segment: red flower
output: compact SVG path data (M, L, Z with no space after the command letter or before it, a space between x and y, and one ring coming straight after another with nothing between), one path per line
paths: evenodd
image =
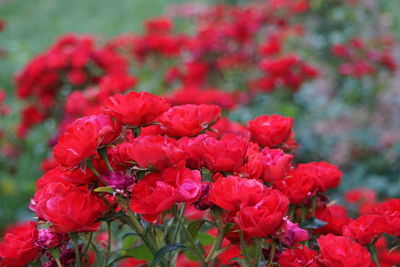
M186 155L185 151L181 147L175 139L159 136L141 136L132 140L127 147L127 152L131 160L134 160L139 166L144 168L148 168L152 166L159 170L170 167L182 167L185 165Z
M175 187L171 185L164 181L161 172L157 172L155 173L151 173L147 175L138 182L134 187L132 191L132 197L130 203L130 209L139 214L143 214L143 218L151 222L155 221L161 212L165 211L173 207L176 202L176 191Z
M348 217L346 209L342 205L334 204L321 209L317 209L315 213L315 218L319 219L327 223L325 226L316 230L317 233L321 233L326 234L331 233L337 235L342 235L343 229L352 219Z
M261 155L262 153L261 165L263 166L263 170L262 179L266 182L272 182L275 180L283 178L287 174L290 169L293 156L289 154L285 154L282 150L278 149L270 149L266 147L262 150Z
M226 134L219 140L212 137L208 137L202 140L201 144L201 148L202 158L205 163L206 167L213 172L223 171L230 172L238 170L244 163L246 153L248 145L248 139L243 137L232 134Z
M304 164L299 164L297 168L299 170L310 173L310 174L314 175L321 191L326 191L327 189L336 187L340 184L342 173L337 167L331 164L321 161L323 162L312 162Z
M217 121L221 114L221 110L218 106L214 105L196 105L186 104L188 105L177 106L170 109L161 116L159 120L163 125L166 129L166 134L172 137L176 137L189 136L187 137L195 136L200 133L207 128L212 124Z
M381 203L376 206L375 210L376 214L378 214L383 219L387 226L387 228L386 232L389 234L396 235L400 235L400 199L392 199Z
M107 207L103 200L95 194L88 191L87 187L83 186L79 187L73 186L67 186L61 183L52 183L36 193L34 198L37 203L36 206L36 212L38 216L47 220L52 223L55 230L60 233L77 232L86 232L97 231L101 224L96 222L99 216L106 211Z
M69 168L75 167L79 164L85 159L96 154L99 142L99 138L97 129L92 123L86 123L81 126L77 126L68 128L66 132L59 138L58 144L54 147L53 151L53 155L58 162L63 166Z
M135 126L142 126L150 123L154 121L157 117L170 108L170 104L162 97L156 96L146 92L136 93L138 92L131 92L125 95L117 94L109 98L106 102L106 111L120 122L124 124Z
M246 195L251 194L263 194L265 187L262 183L254 179L248 179L242 178L235 176L230 176L226 177L220 177L213 183L209 193L209 200L218 206L228 211L238 210L241 203Z
M283 253L279 255L279 257L278 261L281 267L320 267L321 265L317 263L318 253L315 251L310 249L306 246L301 247L303 248L286 249Z
M113 141L120 135L121 131L121 124L113 120L110 116L106 115L91 115L93 116L84 117L77 120L69 127L81 127L85 124L92 124L97 131L97 136L101 145L109 144Z
M352 238L360 244L365 246L371 243L374 238L375 238L384 232L386 227L385 223L382 218L379 217L379 215L364 215L354 220L344 227L343 231L343 235Z
M325 266L330 267L369 267L371 262L371 257L367 249L356 242L347 237L339 236L335 236L330 234L325 236L320 236L317 240L320 247L321 261Z
M273 183L274 188L278 189L288 197L291 203L296 204L301 204L305 200L310 197L311 197L316 193L315 186L316 181L314 176L307 172L298 169L294 169L289 172L285 178L276 180Z
M280 145L288 140L292 131L293 123L293 119L291 118L283 117L279 115L273 115L269 116L267 115L263 115L252 120L248 122L248 127L252 134L252 138L258 143L262 146L267 146L272 148Z
M299 224L292 223L286 216L284 219L283 217L283 222L280 228L274 235L274 237L278 238L281 243L287 246L292 246L300 242L306 241L309 239L309 235L307 230L302 229L297 225Z
M0 243L0 266L13 267L23 266L27 265L37 257L39 253L37 249L34 245L34 243L37 239L38 235L38 231L36 228L37 224L34 222L29 222L29 223L15 227L9 232L5 234L4 239Z
M240 210L235 217L235 222L248 237L259 237L261 238L273 235L280 226L288 208L289 202L288 198L280 192L266 187L263 194L247 194L240 206Z

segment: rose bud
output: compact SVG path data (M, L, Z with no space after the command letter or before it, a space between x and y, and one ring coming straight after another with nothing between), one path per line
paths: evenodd
M209 193L211 186L209 183L203 183L201 186L201 191L199 199L194 203L194 205L197 209L202 210L206 210L211 207L215 206L214 205L209 199Z
M132 175L126 175L124 171L120 171L112 172L110 171L105 174L107 175L103 175L102 178L107 184L115 189L126 189L130 186L136 181L136 177Z
M54 232L48 229L40 229L38 234L37 245L38 245L42 248L47 249L54 248L60 246L64 239L62 234Z
M278 238L281 243L288 246L292 246L300 242L302 242L308 240L309 236L308 231L300 228L297 224L293 223L286 217L285 217L281 227L277 232L275 236L276 237Z

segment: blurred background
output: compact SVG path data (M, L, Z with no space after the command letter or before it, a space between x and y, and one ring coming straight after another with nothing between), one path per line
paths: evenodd
M16 75L22 72L37 55L45 52L62 36L68 33L93 35L97 46L102 47L111 43L120 50L126 49L122 34L134 36L129 48L136 52L127 56L131 73L137 80L135 89L167 94L193 86L193 76L206 76L202 89L215 88L230 95L234 104L225 104L226 112L233 121L243 122L262 114L281 114L295 118L296 141L299 145L296 154L296 162L325 161L338 165L344 173L343 182L331 198L340 200L345 191L361 186L375 189L381 198L400 197L400 82L399 59L400 17L396 13L400 8L399 0L292 0L246 1L122 0L115 1L101 0L67 0L63 1L45 0L28 1L18 0L0 0L0 86L2 90L0 96L0 231L9 223L31 217L28 206L35 189L35 182L42 174L43 160L49 157L53 138L56 134L64 110L54 106L48 109L53 111L31 125L23 135L19 130L24 119L24 108L38 100L15 96L20 82L15 82ZM168 36L188 47L179 50L179 55L166 55L166 51L149 57L138 50L138 43L149 36L143 24L151 18L160 16L170 19L175 24ZM72 87L70 81L59 87L69 87L63 91L86 90L83 85ZM185 66L183 78L174 80L174 70L181 68L181 64ZM246 62L235 57L242 54L246 57ZM191 51L191 60L187 60L187 51ZM260 14L254 11L261 4ZM208 68L207 74L200 66Z

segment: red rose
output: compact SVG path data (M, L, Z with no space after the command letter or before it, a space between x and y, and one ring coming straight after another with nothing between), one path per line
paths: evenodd
M201 144L201 148L202 158L204 161L207 168L213 172L223 171L228 172L232 172L238 170L244 163L245 158L248 145L248 139L244 137L239 136L232 134L226 134L219 140L212 137L208 137L202 140Z
M279 263L281 267L320 267L321 265L317 263L318 253L315 251L310 249L306 246L304 246L301 248L286 249L283 253L279 255L278 263Z
M86 232L97 231L101 225L95 221L106 211L107 206L102 199L93 193L92 193L84 186L79 187L73 186L66 186L60 183L52 183L36 193L34 198L37 202L36 207L36 212L39 217L43 218L52 223L55 230L60 233L77 232Z
M113 141L120 135L121 131L121 123L115 122L112 118L107 115L91 115L93 116L84 117L77 120L69 127L78 127L82 126L87 123L92 124L97 131L97 136L101 145L109 144Z
M38 235L38 231L36 228L37 224L34 222L29 222L29 223L15 227L9 232L5 234L4 239L0 243L0 266L15 267L28 265L32 261L37 257L39 253L37 249L34 245L34 243L37 239Z
M291 165L291 161L293 157L292 155L286 154L280 149L270 149L266 147L262 150L261 154L262 154L261 164L263 167L263 171L262 180L268 183L278 179L283 178L287 174L290 169Z
M375 207L375 213L379 215L383 219L386 224L386 233L394 235L400 235L400 199L392 199L386 201L379 204Z
M131 160L134 160L140 167L147 168L154 166L157 170L161 170L165 168L172 167L183 167L185 164L187 155L185 151L181 147L178 142L174 139L161 136L141 136L132 140L127 147L127 152Z
M164 113L159 119L160 123L166 128L166 135L173 137L178 137L187 136L189 137L197 135L207 128L216 121L221 115L221 108L215 105L196 105L186 104L188 105L177 106L173 107Z
M175 187L169 184L165 181L163 181L162 172L157 172L155 173L151 173L147 175L138 182L134 187L132 191L132 197L130 203L130 209L139 214L143 214L143 218L151 222L155 221L159 215L161 213L173 207L176 202L176 191Z
M278 189L288 197L291 203L296 204L300 204L308 198L313 196L316 192L315 187L316 182L315 177L307 172L302 171L298 169L294 169L289 171L286 177L282 179L278 179L273 182L274 188Z
M312 162L304 164L299 164L297 169L307 172L315 176L318 182L317 182L321 191L325 191L328 189L336 187L340 184L342 173L337 167L331 164L321 161L323 162Z
M350 223L351 219L352 218L348 217L346 209L342 205L334 204L321 209L317 209L314 217L327 223L326 225L318 229L314 232L325 234L331 233L337 235L342 235L344 226Z
M111 97L106 101L106 105L105 107L107 112L121 123L135 126L139 126L148 124L154 121L157 117L170 108L170 104L162 97L156 96L146 92L131 92L125 95L117 94Z
M162 180L175 187L176 191L175 196L177 202L192 202L198 199L201 193L202 186L201 181L201 175L200 171L196 170L191 170L187 168L179 168L181 169L173 168L164 169L161 173Z
M366 248L362 246L358 243L347 237L339 236L335 236L330 234L325 236L320 236L317 240L320 247L321 261L325 266L330 267L369 267L371 263L371 258L370 254Z
M72 127L68 128L66 132L59 138L58 144L54 147L53 151L53 155L60 164L65 167L70 168L74 167L81 163L85 159L96 154L99 142L97 130L91 123L87 123L80 126Z
M272 147L270 148L276 147L280 145L288 140L292 131L293 123L293 119L285 117L278 115L273 115L269 116L267 115L263 115L252 120L248 122L248 127L251 132L253 139L262 146Z
M343 235L351 238L355 240L362 245L366 246L371 243L373 239L377 237L385 231L385 223L383 219L377 215L364 215L354 220L344 227L343 231Z
M227 177L220 177L213 183L209 193L209 200L218 206L225 210L230 211L238 210L241 203L246 195L251 194L263 194L265 187L262 183L254 179L248 179L242 178L235 176L229 176Z
M282 220L286 213L288 208L289 202L288 198L280 192L266 187L263 194L248 194L240 205L240 209L234 218L235 222L247 236L263 238L274 234L281 224Z

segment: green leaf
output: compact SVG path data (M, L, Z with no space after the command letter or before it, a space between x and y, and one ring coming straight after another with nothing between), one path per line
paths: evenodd
M131 235L123 237L122 246L123 249L127 249L132 248L137 241L138 239L137 235Z
M137 259L143 259L141 260L151 261L153 260L153 256L150 250L144 245L142 245L137 247L128 249L126 255L128 255Z
M156 266L156 264L158 264L168 252L176 251L179 250L183 250L188 249L184 245L176 243L177 244L169 244L159 249L155 254L153 262L152 261L151 266Z
M300 227L306 229L318 229L326 225L328 223L313 217L311 217L307 219L300 224Z
M206 221L207 220L201 219L191 222L187 227L187 228L189 232L193 238L194 239L196 239L199 230Z
M114 189L112 187L108 186L106 187L98 187L93 190L96 192L101 192L114 193Z
M198 233L198 238L201 244L204 246L212 245L214 241L215 237L211 235L207 234L203 232L199 232L201 233Z

